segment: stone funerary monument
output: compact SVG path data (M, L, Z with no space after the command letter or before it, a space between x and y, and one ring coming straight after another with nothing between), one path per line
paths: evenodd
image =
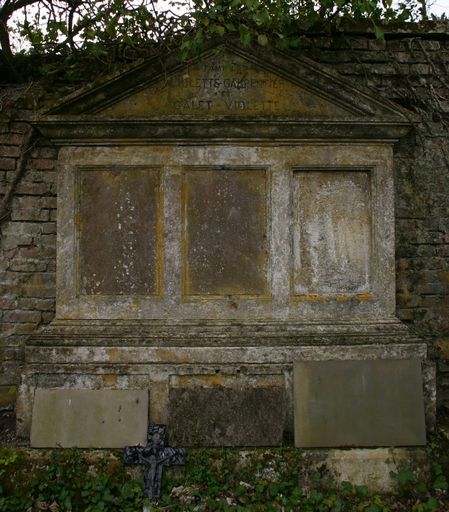
M228 43L181 64L174 54L145 63L66 99L35 119L38 130L60 147L58 192L57 303L56 319L28 343L18 406L19 433L28 438L33 424L33 445L119 446L145 440L148 405L150 422L167 424L171 446L276 446L296 435L297 446L425 444L421 368L426 373L427 395L433 391L432 370L426 360L426 346L395 318L393 145L411 129L410 113L309 60L263 49L249 49ZM126 429L105 439L89 431L63 441L42 418L68 407L96 416L99 427L113 433L122 421ZM381 419L380 434L371 438L350 426L357 400L362 404L361 427ZM346 405L337 390L346 389ZM330 420L330 429L316 429ZM346 437L335 436L338 431L350 432ZM392 426L381 418L392 416Z

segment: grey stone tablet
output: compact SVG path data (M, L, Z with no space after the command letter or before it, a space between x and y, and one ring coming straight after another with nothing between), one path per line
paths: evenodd
M421 364L419 360L363 360L333 361L303 361L294 363L295 446L300 447L387 446L403 446L424 445L426 441L422 385Z
M148 392L135 390L36 389L31 432L31 447L67 447L90 448L121 448L127 445L145 444L148 425Z

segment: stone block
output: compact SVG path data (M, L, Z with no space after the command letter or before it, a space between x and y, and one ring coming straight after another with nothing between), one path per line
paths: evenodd
M352 446L368 447L383 446L410 446L425 445L426 441L421 364L419 360L405 360L325 361L294 362L295 445L299 447L329 447Z
M286 411L286 396L282 376L261 376L252 382L242 382L237 378L213 375L182 378L170 391L169 412L169 442L174 446L276 446L282 445Z
M419 475L428 476L428 462L427 455L424 449L417 448L411 449L394 449L379 448L371 449L330 450L325 461L325 465L329 472L334 478L336 482L350 482L356 486L366 486L373 492L394 492L398 486L398 481L394 474L398 472L405 466L416 468Z
M46 389L38 388L35 393L31 434L31 447L38 447L117 448L121 448L128 445L145 444L148 425L148 392L140 390L98 390L76 389Z

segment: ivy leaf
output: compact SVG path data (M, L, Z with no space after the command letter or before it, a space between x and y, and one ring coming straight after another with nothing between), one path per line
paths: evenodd
M447 491L448 489L448 483L444 475L438 475L433 484L434 489Z
M374 25L374 32L377 40L381 40L382 42L384 39L384 30L379 26L375 24Z
M259 34L257 40L259 44L259 45L263 46L267 46L268 42L268 40L267 36L263 34Z
M221 25L215 25L215 30L218 35L222 37L224 36L225 32L225 27Z
M244 25L240 25L239 27L240 39L243 45L247 46L250 44L251 40L251 34L248 28Z

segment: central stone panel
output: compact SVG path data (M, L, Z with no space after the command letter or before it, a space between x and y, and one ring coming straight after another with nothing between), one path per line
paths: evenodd
M221 168L204 170L200 168L186 171L184 181L184 224L185 228L184 247L185 255L184 266L184 294L188 296L193 295L259 295L267 293L267 265L268 261L266 172L258 169Z

